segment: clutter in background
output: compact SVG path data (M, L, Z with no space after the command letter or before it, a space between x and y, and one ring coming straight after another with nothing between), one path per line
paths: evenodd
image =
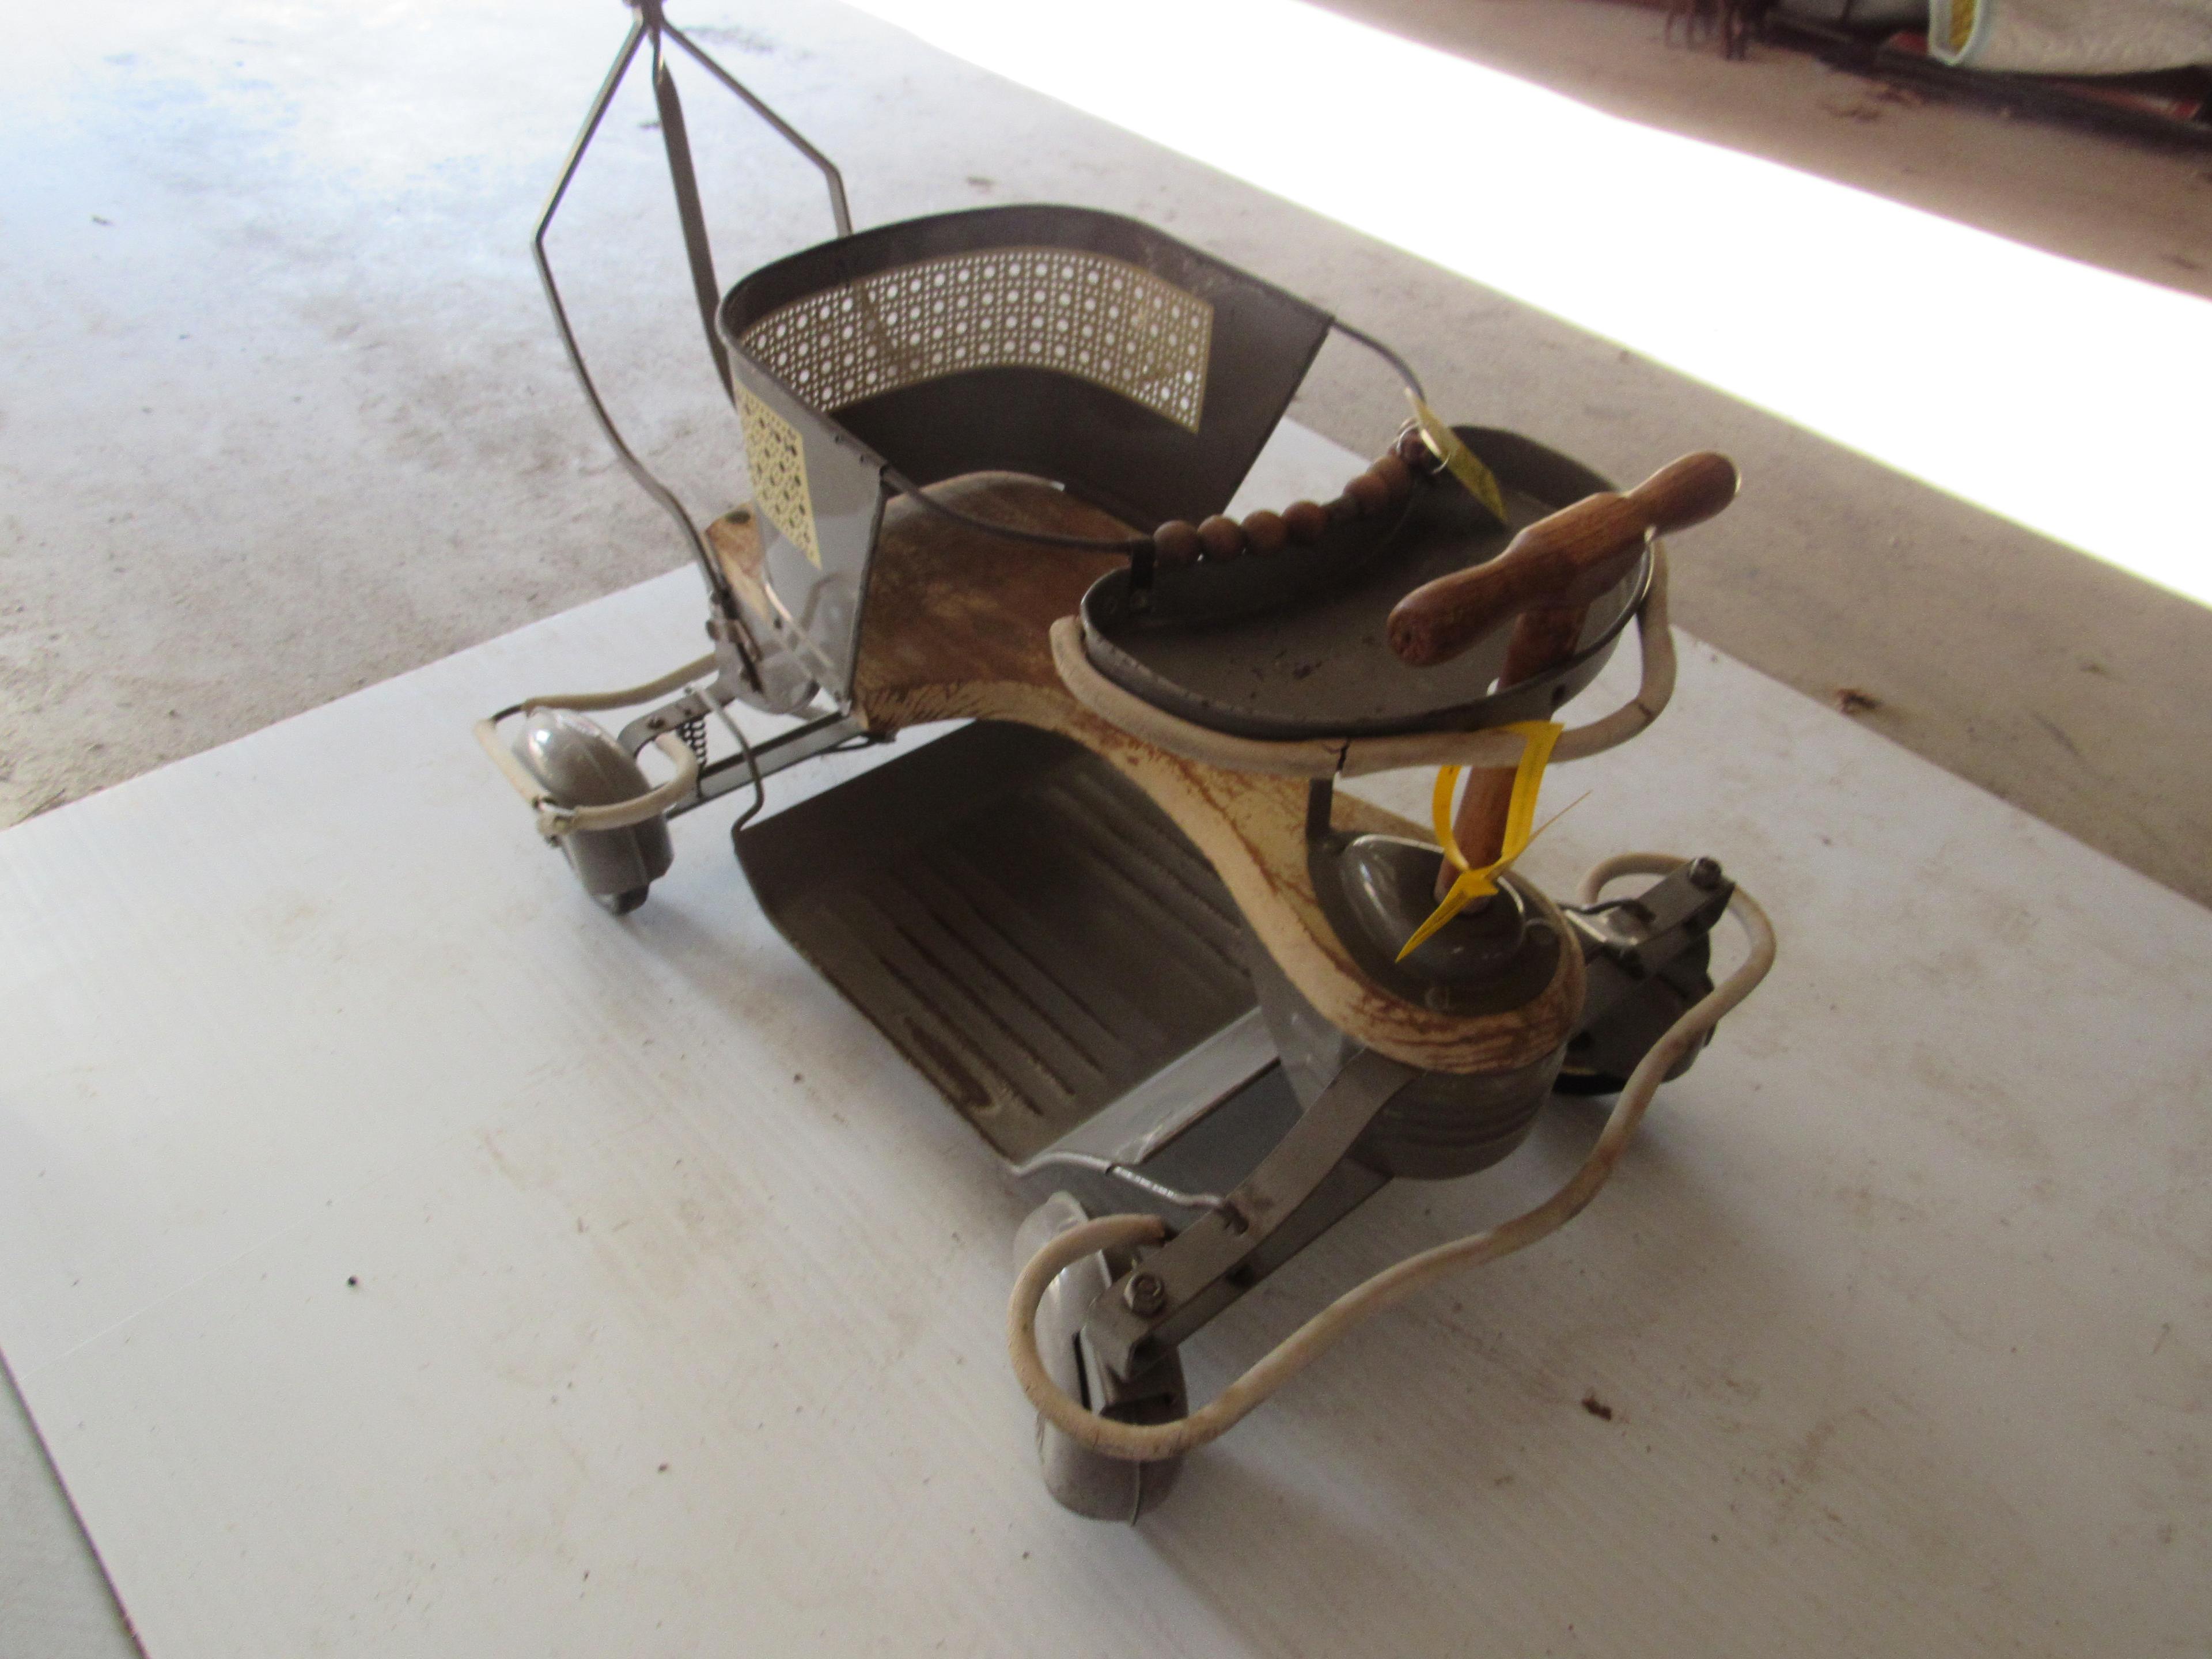
M1742 58L1754 40L1808 51L1833 65L1925 92L1973 98L2013 112L2064 119L2191 143L2212 144L2212 0L1626 0L1665 12L1668 41L1719 49L1729 58Z

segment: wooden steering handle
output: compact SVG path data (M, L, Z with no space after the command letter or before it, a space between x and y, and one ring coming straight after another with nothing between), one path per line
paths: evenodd
M1389 645L1401 659L1413 666L1434 665L1456 657L1505 622L1527 611L1578 611L1620 580L1640 553L1649 533L1676 531L1714 517L1736 494L1739 477L1732 461L1720 453L1701 451L1674 460L1626 494L1594 494L1522 530L1496 560L1431 580L1401 599L1388 617Z
M1461 653L1505 621L1518 615L1499 678L1501 688L1517 684L1571 659L1578 647L1588 605L1626 574L1650 533L1686 527L1717 514L1737 492L1738 475L1728 458L1705 451L1675 460L1626 495L1595 494L1550 515L1518 533L1497 561L1426 583L1401 601L1388 620L1389 641L1400 658L1416 667L1440 663ZM1514 779L1513 768L1472 769L1455 816L1455 838L1471 866L1483 868L1501 855ZM1456 872L1448 861L1439 868L1436 896L1443 898Z

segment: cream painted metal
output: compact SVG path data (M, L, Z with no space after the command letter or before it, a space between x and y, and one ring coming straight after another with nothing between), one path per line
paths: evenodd
M1043 1494L1001 1342L1011 1236L1024 1208L973 1135L758 915L710 811L678 821L676 868L621 922L582 896L471 739L469 720L520 687L641 680L696 641L697 583L682 572L540 623L0 835L0 1344L152 1659L262 1654L1595 1652L1644 1655L2185 1651L2212 1626L2212 915L1687 639L1671 710L1635 745L1554 775L1553 801L1594 791L1529 855L1552 888L1623 845L1715 854L1762 895L1783 939L1782 966L1683 1081L1662 1090L1618 1178L1576 1224L1534 1249L1386 1315L1190 1465L1171 1503L1136 1530L1078 1521ZM1187 1357L1200 1398L1356 1277L1525 1205L1578 1160L1601 1114L1563 1104L1509 1164L1467 1183L1393 1186L1208 1332ZM1342 453L1293 433L1264 465L1341 476ZM770 783L778 799L855 764L841 756ZM1618 660L1587 701L1618 702L1636 665ZM1425 780L1396 778L1390 804L1419 811Z

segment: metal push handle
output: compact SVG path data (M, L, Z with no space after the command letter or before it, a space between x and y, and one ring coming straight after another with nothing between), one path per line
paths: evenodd
M671 40L758 115L821 172L826 182L838 237L850 235L852 227L842 174L832 162L758 97L727 73L713 58L665 21L661 0L626 0L636 15L570 149L532 234L533 257L566 354L592 412L624 470L676 524L724 615L737 615L737 601L695 521L677 495L638 459L617 427L589 372L554 276L546 247L547 233L642 42L650 40L656 102L695 292L718 378L727 393L732 381L726 356L716 331L714 316L719 297L682 109L663 47Z

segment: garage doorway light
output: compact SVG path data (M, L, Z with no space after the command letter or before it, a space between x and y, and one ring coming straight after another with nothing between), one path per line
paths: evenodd
M2212 604L2212 526L2202 487L2212 474L2203 389L2212 385L2212 303L2043 252L1776 163L1617 118L1512 77L1291 0L1118 0L1109 7L1038 4L1036 0L856 0L860 8L974 64L1544 310L1958 496L2196 600Z

